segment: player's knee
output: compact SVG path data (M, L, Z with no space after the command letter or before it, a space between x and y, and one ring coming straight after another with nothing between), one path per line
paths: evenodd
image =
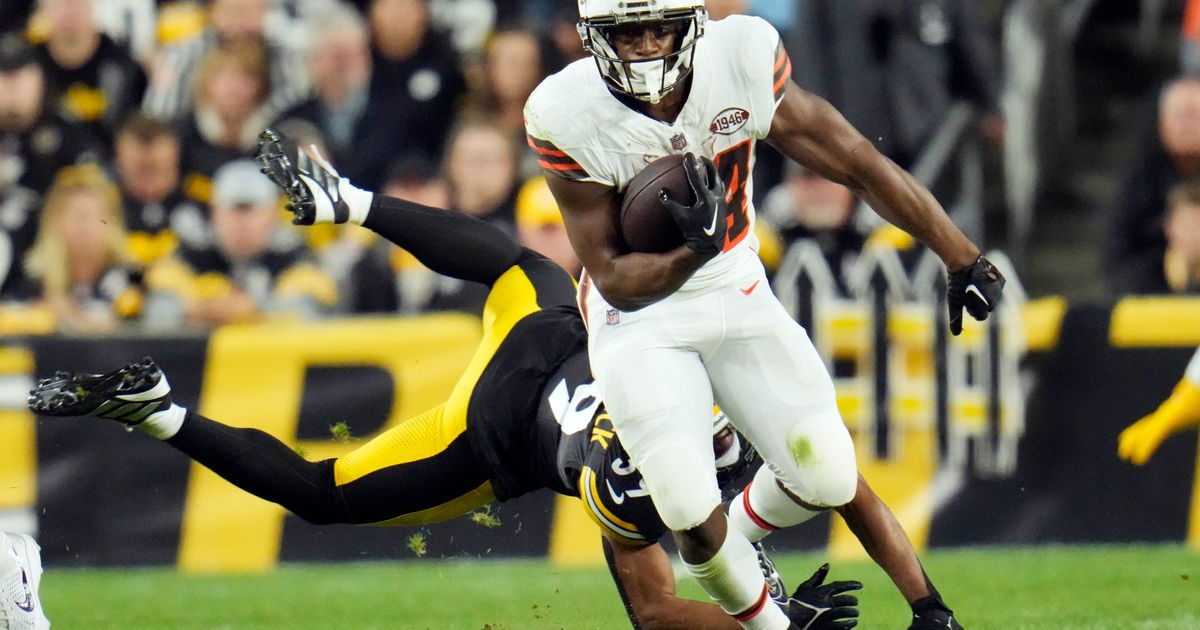
M280 503L296 516L308 523L315 525L344 524L353 522L341 493L334 481L334 468L336 460L328 459L313 464L317 469L314 482L305 492L293 494L285 497L280 497Z
M672 531L684 531L692 529L705 522L720 503L720 494L716 484L711 457L707 461L692 448L677 447L658 449L643 461L637 463L653 499L662 522ZM680 441L673 441L677 446Z
M808 419L793 426L788 432L786 440L788 461L777 463L781 477L787 486L803 500L816 506L837 507L849 502L855 497L858 477L853 443L847 430L839 417L832 421L816 421Z
M701 484L697 484L694 488L678 488L685 491L671 493L671 497L661 503L655 498L655 505L664 524L671 530L676 532L691 530L701 525L720 504L719 497L715 499L702 491Z

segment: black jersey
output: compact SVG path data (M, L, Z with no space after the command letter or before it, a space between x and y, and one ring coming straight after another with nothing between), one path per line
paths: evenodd
M604 408L590 371L585 352L569 359L545 386L537 426L554 431L558 444L556 460L558 486L546 484L557 492L580 497L586 511L607 533L631 544L653 544L669 530L661 520L638 471L633 465L614 430L611 420Z

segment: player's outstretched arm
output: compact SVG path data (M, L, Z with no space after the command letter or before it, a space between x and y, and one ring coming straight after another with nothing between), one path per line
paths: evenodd
M980 255L979 249L953 223L931 193L908 173L882 154L827 101L804 90L789 80L784 96L775 113L767 140L788 157L829 179L847 186L861 196L886 220L916 237L939 255L949 269L958 270L971 265Z
M712 256L695 252L685 244L663 254L633 253L623 251L614 219L620 200L614 188L597 183L570 181L551 171L545 171L547 183L561 210L571 244L599 291L610 304L622 310L633 311L649 305L673 293Z
M1139 466L1149 461L1163 441L1172 434L1190 427L1200 426L1200 351L1198 351L1188 371L1188 375L1177 384L1169 398L1162 403L1156 410L1123 430L1119 436L1118 453L1120 458Z
M944 602L923 570L915 550L899 522L884 503L873 491L860 474L855 497L848 503L835 509L842 517L873 560L886 572L913 610L913 628L924 628L926 623L940 623L939 628L961 629L951 610Z
M606 560L633 626L642 630L662 629L739 630L741 625L715 604L676 597L675 578L668 555L660 545L632 546L602 536ZM857 624L857 598L846 593L862 587L857 581L823 583L829 565L825 565L797 588L785 610L794 625L809 630L848 630Z
M1005 280L954 223L927 188L881 153L832 106L822 98L807 92L789 80L782 99L775 113L767 139L785 155L831 180L844 184L865 199L880 216L914 236L938 254L950 272L948 299L951 332L956 335L961 331L962 312L964 308L977 320L985 319L1000 297Z
M413 254L421 263L440 274L490 285L519 260L524 250L511 237L497 227L465 214L431 207L358 189L347 179L339 176L333 165L302 152L288 137L268 128L260 135L257 156L263 171L288 197L288 210L295 214L293 223L308 225L315 223L356 223L373 231Z

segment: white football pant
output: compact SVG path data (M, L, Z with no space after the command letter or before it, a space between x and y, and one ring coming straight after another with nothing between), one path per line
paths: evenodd
M589 354L592 368L618 435L643 477L664 523L675 532L690 529L702 523L721 502L716 480L711 433L714 399L755 447L775 475L798 497L815 506L839 506L853 499L857 477L853 443L837 409L833 381L803 328L791 319L772 292L755 253L747 248L737 254L745 258L717 281L701 288L683 290L637 312L617 312L591 286L582 304L589 331Z

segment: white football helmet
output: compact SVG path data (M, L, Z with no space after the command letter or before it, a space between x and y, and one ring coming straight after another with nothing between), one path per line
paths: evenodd
M695 45L704 32L707 16L703 0L578 0L580 18L577 27L585 49L594 57L601 74L612 88L640 100L656 103L668 92L685 78L691 70ZM681 24L673 51L660 58L627 62L620 59L608 37L608 30L613 26L678 20Z

